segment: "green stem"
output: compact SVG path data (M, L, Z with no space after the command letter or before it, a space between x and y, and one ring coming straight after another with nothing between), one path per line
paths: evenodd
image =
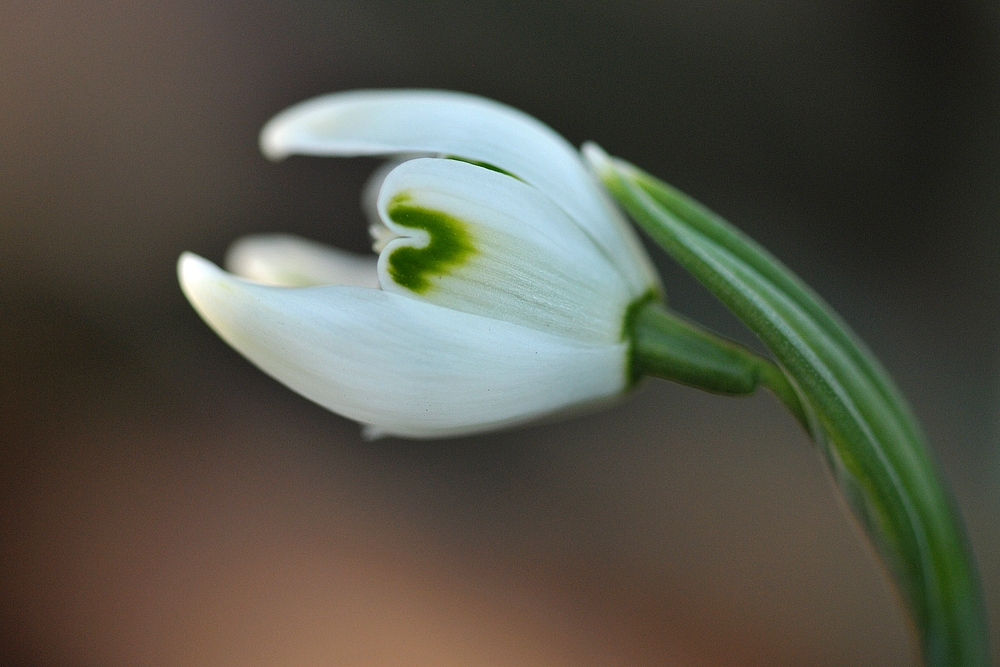
M760 384L766 387L785 405L808 431L812 431L809 420L796 390L784 372L775 364L745 347L711 332L671 311L660 301L646 301L634 313L632 323L632 363L637 375L652 375L716 393L731 395L751 395Z
M775 358L793 391L761 375L760 382L772 387L808 429L819 446L842 493L896 583L920 641L924 662L929 667L985 667L990 664L988 625L976 566L959 512L920 427L906 401L880 363L826 303L770 253L699 203L626 162L608 157L595 146L587 146L584 152L611 192L653 240L696 277L759 337ZM799 410L791 406L789 396L800 396Z

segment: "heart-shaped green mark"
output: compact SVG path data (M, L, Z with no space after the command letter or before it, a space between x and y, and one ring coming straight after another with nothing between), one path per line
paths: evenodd
M411 229L418 229L427 232L429 239L428 245L419 248L406 246L394 250L388 258L388 272L395 283L419 294L424 294L433 287L432 277L446 275L454 268L461 265L476 251L464 222L443 212L429 209L412 204L409 193L401 192L393 197L386 209L390 219L398 225Z

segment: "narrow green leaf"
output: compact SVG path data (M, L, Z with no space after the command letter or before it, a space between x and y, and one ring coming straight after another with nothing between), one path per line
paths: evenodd
M768 347L817 419L811 433L821 448L844 495L895 580L919 638L926 666L984 666L990 664L985 618L976 571L960 517L912 412L882 366L825 302L763 248L697 202L628 163L608 157L592 144L584 152L608 188L642 228L753 330Z

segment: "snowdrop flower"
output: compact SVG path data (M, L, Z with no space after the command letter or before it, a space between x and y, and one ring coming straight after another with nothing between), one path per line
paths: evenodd
M376 176L372 198L377 257L363 258L289 236L250 237L230 250L227 272L198 256L185 252L177 266L182 290L200 315L222 338L268 374L326 408L365 424L369 436L440 437L490 430L603 401L621 394L632 384L629 315L634 306L659 293L658 279L634 232L604 194L571 145L540 121L502 104L471 95L438 91L355 91L322 96L291 107L268 122L261 135L261 150L272 160L295 154L334 156L383 155L405 161Z

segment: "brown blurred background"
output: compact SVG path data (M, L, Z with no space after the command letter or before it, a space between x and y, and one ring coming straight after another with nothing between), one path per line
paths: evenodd
M921 415L967 518L1000 646L1000 233L1000 11L994 2L913 0L524 2L307 0L192 2L8 0L0 5L0 598L0 663L23 667L234 665L567 665L909 665L916 659L905 621L878 566L841 510L812 445L768 395L734 401L652 381L613 410L563 423L446 442L362 441L356 425L320 409L262 375L214 336L182 299L173 270L179 252L191 249L219 262L228 243L248 231L293 232L360 251L368 245L358 194L375 161L296 158L271 165L256 152L256 132L275 111L314 94L359 87L440 87L476 92L524 108L578 143L590 138L697 196L763 242L830 300L889 366ZM658 254L673 306L735 337L747 335L704 291Z

